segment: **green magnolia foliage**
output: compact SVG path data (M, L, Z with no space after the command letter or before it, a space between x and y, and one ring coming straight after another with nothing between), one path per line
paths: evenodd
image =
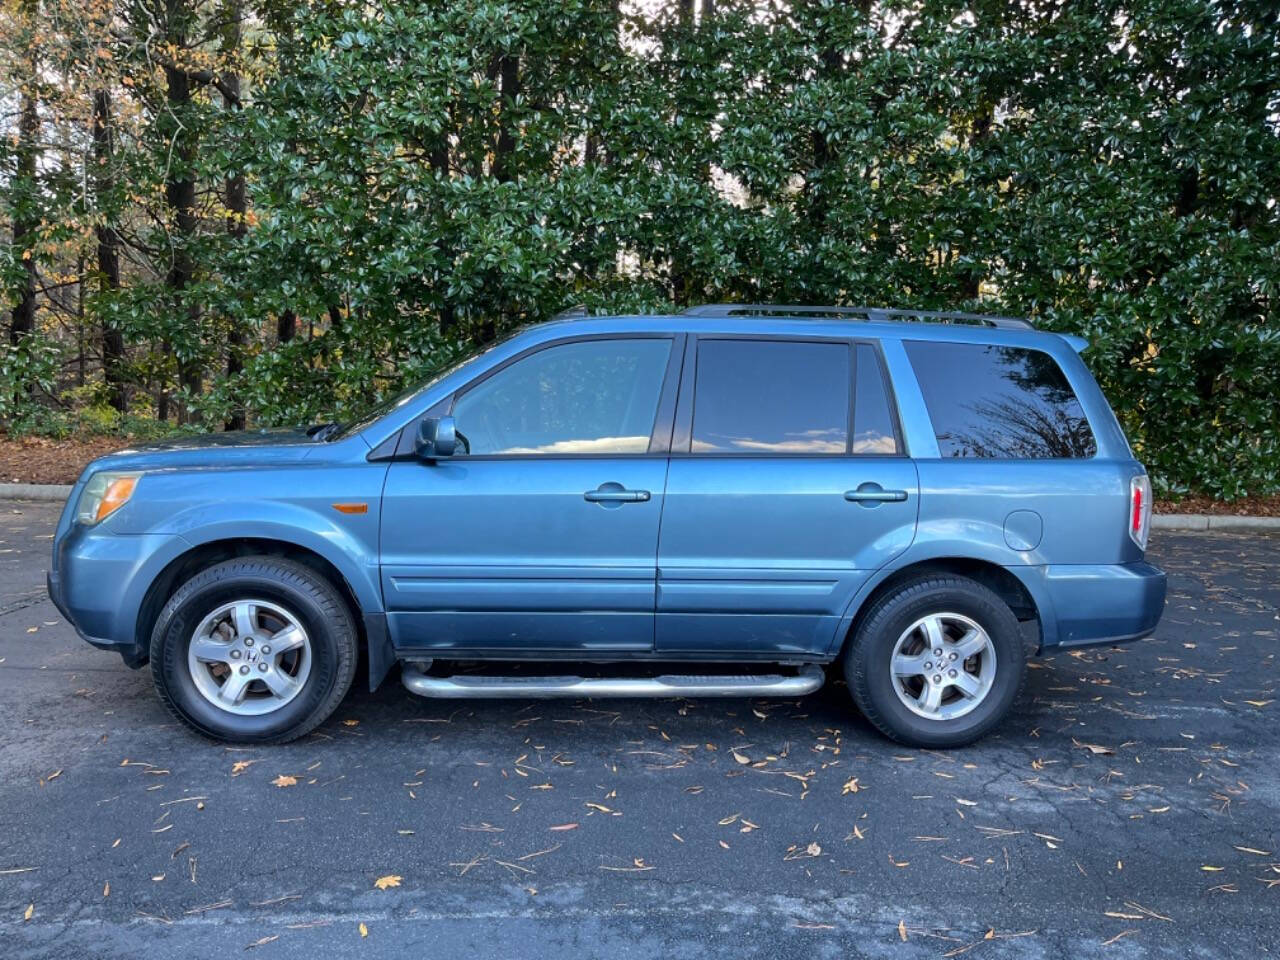
M16 421L32 413L31 393L37 390L48 392L53 390L61 365L61 351L58 345L41 336L30 335L20 338L16 344L0 343L0 420Z
M174 160L172 123L204 135L187 160L202 185L245 174L253 213L244 237L209 230L190 243L196 279L177 293L158 276L92 302L135 342L164 342L160 363L202 363L210 376L189 402L212 418L244 405L256 423L340 418L459 357L473 343L576 303L607 311L650 311L716 300L869 304L1011 313L1090 339L1086 357L1160 491L1234 497L1280 491L1280 17L1273 3L1190 0L747 2L620 6L613 0L360 4L317 0L301 6L263 8L265 75L234 112L195 103L191 117L161 117L135 152L136 177L154 184ZM241 372L216 372L231 328L251 331ZM286 311L297 317L299 337L277 345L274 323Z

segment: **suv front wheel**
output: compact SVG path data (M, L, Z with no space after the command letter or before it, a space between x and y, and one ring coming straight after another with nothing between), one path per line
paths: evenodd
M869 721L888 737L911 746L939 748L957 747L980 738L1002 720L1019 693L1026 671L1026 656L1016 616L996 594L977 582L959 576L931 575L907 582L876 600L860 623L844 654L844 673L855 702Z
M152 635L150 655L153 680L162 699L178 719L209 738L244 743L281 743L300 738L320 724L334 711L352 684L357 657L357 633L351 610L333 584L311 568L281 557L262 556L232 559L204 569L178 588L160 613Z

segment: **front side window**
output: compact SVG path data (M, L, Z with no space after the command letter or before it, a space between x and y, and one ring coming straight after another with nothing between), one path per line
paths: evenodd
M1048 353L1038 350L991 345L938 342L908 341L903 344L919 382L942 456L1017 459L1091 458L1097 450L1095 438L1079 401L1058 364Z
M489 455L642 454L648 450L672 344L666 338L583 340L552 346L521 358L457 397L452 412L466 454Z
M703 340L698 344L692 439L692 453L843 454L848 452L850 392L850 350L847 344L795 341Z

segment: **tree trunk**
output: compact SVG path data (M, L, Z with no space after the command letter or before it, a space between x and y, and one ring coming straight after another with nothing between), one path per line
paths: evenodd
M191 248L195 240L197 222L195 213L196 187L193 172L195 153L195 133L180 126L188 116L192 95L192 78L175 64L165 66L166 92L169 109L179 125L172 131L177 143L165 188L166 201L174 217L175 240L172 261L165 282L174 303L181 306L188 298L187 291L194 278L195 266ZM178 366L179 383L192 398L198 396L203 390L203 372L198 354L201 340L199 330L201 316L199 306L193 301L185 304L186 318L192 329L187 331L185 355L179 353ZM180 48L185 47L185 23L189 14L182 0L168 0L167 7L169 40ZM199 417L189 408L189 400L179 411L179 423L198 422Z
M805 194L808 201L808 220L816 232L813 242L818 244L822 230L826 228L831 202L829 187L825 180L828 169L836 164L836 152L823 131L815 128L810 135L814 166L814 173L805 186ZM828 26L825 22L817 35L820 45L818 71L819 78L825 80L835 80L845 71L844 59ZM839 0L842 6L856 5L865 19L870 15L870 0ZM831 7L825 15L831 16L835 8Z
M499 62L498 73L500 101L499 126L496 140L492 175L500 182L508 182L515 179L516 171L514 154L516 141L515 136L515 102L521 91L521 83L518 53L507 53L502 55Z
M290 342L297 334L297 314L290 309L286 309L277 317L277 340L280 345Z
M446 181L450 174L450 164L448 126L440 134L437 142L429 153L429 163L432 171ZM439 308L438 323L441 334L449 334L457 324L454 304L446 299ZM436 240L437 252L442 261L451 260L453 255L451 249L442 236Z
M225 182L226 207L228 212L227 229L233 241L238 243L246 233L247 198L245 176L237 170ZM243 371L243 355L247 337L242 325L237 317L231 317L228 336L227 377L233 380ZM231 0L227 5L227 25L223 48L223 54L233 57L237 54L241 35L240 25L241 9L239 0ZM226 111L237 109L240 101L240 77L238 73L228 73L223 78L223 106ZM223 427L228 431L246 429L246 413L243 403L236 400Z
M111 208L110 195L114 174L112 163L113 146L110 91L104 88L94 92L92 127L93 157L95 166L93 179L96 205L102 219L95 228L97 245L96 268L99 296L108 295L120 288L119 237L107 213ZM124 345L122 333L111 324L108 311L104 315L101 333L104 380L108 389L108 398L112 407L122 414L127 412L127 397L123 375Z
M517 172L515 153L516 102L521 90L519 53L509 52L501 55L498 66L499 94L500 98L499 119L492 169L494 178L501 183L515 181ZM479 334L480 342L489 342L497 337L497 325L493 317L483 321Z
M39 228L39 216L35 206L36 193L37 147L36 140L39 133L39 116L35 95L24 89L21 97L18 130L16 175L12 183L14 198L12 236L15 251L20 251L23 280L18 300L12 311L10 331L10 343L15 345L35 330L37 262L33 251L27 248L28 237ZM28 384L24 387L29 394L34 385Z

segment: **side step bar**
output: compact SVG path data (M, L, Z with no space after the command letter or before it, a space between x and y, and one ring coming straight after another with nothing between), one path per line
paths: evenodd
M496 698L506 697L544 699L564 697L613 698L646 697L796 697L816 691L822 686L825 678L822 668L811 664L800 667L796 675L665 675L649 678L588 678L573 676L527 676L460 675L448 677L431 676L405 662L402 668L402 681L408 690L421 696L451 699Z

